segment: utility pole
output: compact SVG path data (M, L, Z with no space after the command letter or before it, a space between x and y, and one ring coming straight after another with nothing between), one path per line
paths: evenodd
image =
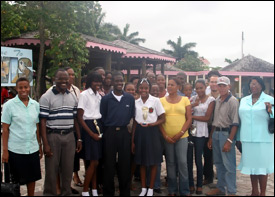
M242 57L241 55L242 59L244 56L243 50L244 36L244 32L242 32L242 38L241 51L242 55L241 53Z

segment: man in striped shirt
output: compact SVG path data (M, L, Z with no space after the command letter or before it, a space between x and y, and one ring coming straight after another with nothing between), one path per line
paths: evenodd
M61 179L61 195L71 195L71 184L73 169L73 165L75 150L79 152L82 147L79 128L76 116L77 110L77 101L75 96L69 92L67 88L69 77L67 72L63 69L59 69L55 75L55 79L56 85L51 91L47 91L40 99L40 129L43 142L43 148L45 156L45 172L44 195L56 195L56 184L58 171L60 171ZM73 132L75 128L78 140L76 150L75 144L75 140Z

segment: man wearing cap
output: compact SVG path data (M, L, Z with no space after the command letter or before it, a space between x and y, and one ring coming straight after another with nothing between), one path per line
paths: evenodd
M236 164L235 141L235 135L237 131L239 124L239 120L238 113L239 103L237 99L230 93L230 82L229 78L223 76L218 78L218 89L220 96L216 100L216 105L214 113L214 121L213 121L211 133L209 137L208 145L209 149L213 149L213 155L214 163L217 169L217 176L218 180L217 184L217 188L210 191L205 195L225 195L226 191L229 196L236 195Z

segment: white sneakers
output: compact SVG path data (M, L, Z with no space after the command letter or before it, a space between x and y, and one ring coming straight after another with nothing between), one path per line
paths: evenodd
M98 196L97 190L92 190L92 195L94 196ZM82 192L82 196L90 196L89 192Z
M138 195L141 196L146 196L144 195L148 196L153 196L153 189L148 189L148 192L147 189L148 188L142 188L142 190L140 194ZM146 194L147 192L147 195Z

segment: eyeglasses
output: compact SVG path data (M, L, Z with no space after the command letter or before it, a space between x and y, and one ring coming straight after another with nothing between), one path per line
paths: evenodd
M146 78L142 78L141 82L140 83L141 85L144 81L145 82L149 85L148 79Z

